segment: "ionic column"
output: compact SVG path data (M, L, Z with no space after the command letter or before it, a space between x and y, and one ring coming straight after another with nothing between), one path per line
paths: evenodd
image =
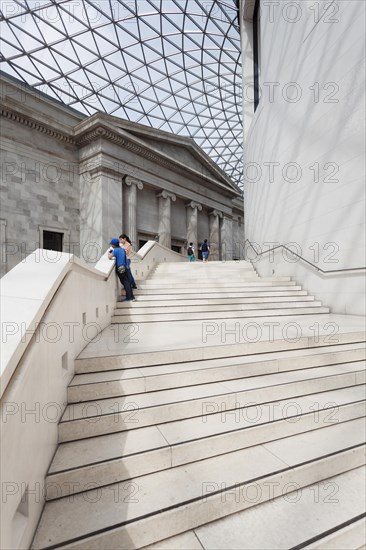
M164 246L170 249L171 247L171 201L176 202L176 195L165 190L163 191L157 194L159 201L159 231L158 229L159 237L159 243Z
M193 201L186 204L187 238L187 243L193 242L196 252L197 256L198 234L198 211L202 211L202 205Z
M223 216L223 214L216 210L214 210L209 213L209 234L210 256L210 260L218 261L220 258L220 220Z
M139 180L138 180L129 176L125 178L126 190L126 210L127 218L125 227L127 228L123 230L127 233L132 243L133 247L136 251L138 246L137 237L137 190L143 190L143 183Z

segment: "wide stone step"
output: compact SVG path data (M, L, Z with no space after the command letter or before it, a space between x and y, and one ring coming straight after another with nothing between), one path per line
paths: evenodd
M319 327L315 334L311 331L295 332L293 338L290 332L285 333L282 326L279 326L277 331L274 327L273 336L270 331L266 338L247 339L238 343L230 344L206 345L202 340L199 346L189 348L187 345L181 348L173 348L161 351L142 351L138 353L119 355L112 353L97 356L81 357L75 360L75 374L89 373L103 371L109 371L123 368L127 369L186 362L236 357L266 353L315 348L328 347L330 352L334 345L361 343L365 342L366 335L365 331L331 332L328 326Z
M264 283L283 283L285 282L291 284L295 283L290 277L278 278L242 278L226 280L227 279L220 278L212 280L205 278L203 282L195 280L191 280L174 278L174 282L169 277L169 282L162 279L162 278L157 277L140 283L139 284L139 289L170 288L190 288L200 290L202 283L206 288L217 287L226 287L235 288L251 285L258 286L260 282L263 284L259 286L265 286Z
M141 550L210 550L222 548L229 550L258 550L278 548L302 548L308 550L317 550L364 549L366 521L364 514L365 490L366 484L364 467L360 467L324 480L312 485L294 490L269 501L171 538L160 541L152 545L146 546ZM260 501L260 494L253 483L241 496L254 501Z
M284 399L303 395L317 391L327 391L365 383L365 374L363 362L357 362L316 368L297 371L265 375L251 378L138 394L128 396L100 399L83 403L69 404L66 409L59 425L59 441L63 442L127 430L137 426L142 427L202 415L202 411L209 406L214 413L217 406L230 410L253 403Z
M259 308L237 311L196 312L190 313L171 313L168 311L164 313L150 314L125 314L118 312L111 319L111 324L122 323L164 322L181 321L187 321L199 319L205 320L232 319L265 317L276 316L274 317L313 314L325 314L330 312L328 307L321 306L321 302L314 307L304 306L301 304L297 306L285 307L273 307L269 309L265 309Z
M143 293L136 292L139 302L149 301L171 301L175 302L183 300L189 300L194 302L197 304L206 303L208 304L214 301L222 300L224 304L228 300L235 300L235 303L240 303L240 300L246 298L263 298L268 297L307 296L308 292L304 290L299 290L293 286L290 290L265 289L257 290L233 291L229 293L217 292L193 293L161 294Z
M267 354L263 357L257 356L248 356L241 358L226 358L214 360L181 363L159 366L142 367L134 369L118 370L75 375L68 389L68 402L72 403L110 397L196 385L274 373L365 360L365 349L363 344L354 344L349 346L334 346L334 350L330 351L327 347L318 349L302 350Z
M153 312L154 308L159 308L163 311L166 307L173 308L168 311L180 311L184 310L195 311L217 311L229 309L241 309L244 304L272 304L285 302L290 303L310 302L314 303L315 299L314 296L294 295L296 296L273 296L245 298L220 298L208 300L198 298L194 300L179 300L178 305L176 300L165 300L163 307L159 300L150 299L148 302L140 299L134 302L117 302L116 307L116 312L121 310L136 311L140 311L146 313Z
M206 416L153 426L63 444L59 446L46 479L48 500L83 491L92 486L102 486L176 466L279 439L365 416L365 386L298 397L295 404L292 399L261 404L236 409L235 413L224 411Z
M248 275L238 275L227 277L225 273L225 278L222 276L211 277L202 272L202 275L199 279L192 275L179 276L178 274L173 277L171 276L165 276L154 274L140 283L143 285L151 286L152 285L157 285L162 281L167 285L172 285L172 286L185 284L188 285L195 285L197 280L201 284L203 280L209 285L214 283L235 285L235 284L252 282L256 283L261 282L276 282L280 283L292 281L292 277L260 277L255 273Z
M186 274L190 274L193 276L200 276L204 274L215 276L222 274L246 275L250 274L259 275L253 267L237 267L233 265L229 266L223 266L218 267L213 265L205 265L207 266L197 264L193 266L188 263L179 263L175 268L163 266L158 267L150 272L154 274L169 276L173 276L181 273Z
M203 295L215 292L219 292L225 295L230 294L234 295L242 291L244 292L260 290L264 291L273 290L299 290L303 289L300 285L296 285L295 281L291 281L283 284L276 282L262 282L244 283L240 285L240 288L228 286L228 284L217 285L209 287L202 286L198 288L195 288L196 293ZM150 288L142 290L136 290L135 295L146 294L185 294L183 293L192 294L192 288L181 288L177 289L173 288L166 288L163 286L156 288Z
M182 304L169 306L165 304L160 306L158 301L154 307L150 303L148 307L144 307L140 303L140 307L115 307L114 315L124 315L161 314L161 315L177 313L188 313L219 312L227 311L231 312L267 309L288 308L309 307L317 307L322 305L322 302L313 300L309 303L309 300L294 300L278 299L274 302L264 302L262 298L262 302L248 303L240 304L236 303L232 304L204 305L199 305L183 306ZM129 302L134 305L139 302ZM119 304L124 305L124 301Z
M180 273L189 274L193 276L205 274L215 276L219 274L236 274L240 275L251 274L257 274L256 270L252 267L233 266L235 265L227 266L222 265L220 266L196 264L193 267L189 262L177 264L174 268L172 267L160 266L153 270L152 273L160 275L173 276ZM133 261L132 266L133 268Z
M216 271L220 269L228 270L233 269L241 270L250 269L254 269L254 265L249 262L243 261L212 261L207 263L199 262L189 262L188 260L185 262L162 262L157 265L156 268L157 271L171 270L173 271L177 269L200 270L211 270Z
M263 492L261 498L262 502L281 495L288 484L295 481L301 487L364 465L363 420L358 419L319 429L237 451L142 476L94 490L46 503L33 543L33 548L38 550L65 545L77 549L115 548L124 549L139 548L155 542L163 537L170 537L250 507L254 503L242 498L232 498L233 487L238 490L255 481ZM228 501L223 505L224 497Z

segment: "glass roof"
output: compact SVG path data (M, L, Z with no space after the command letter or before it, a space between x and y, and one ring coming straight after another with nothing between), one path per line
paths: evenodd
M2 17L0 26L1 70L88 115L101 111L132 121L180 135L192 137L201 148L241 187L243 145L242 141L240 43L237 0L1 0Z

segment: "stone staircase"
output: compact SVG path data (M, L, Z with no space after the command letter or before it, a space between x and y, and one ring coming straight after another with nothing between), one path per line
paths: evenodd
M33 543L33 549L103 549L186 550L232 548L361 548L364 542L364 467L365 411L364 332L356 329L341 327L335 342L324 330L317 338L305 334L291 340L279 336L250 343L200 342L193 338L202 322L239 320L260 323L272 321L307 323L336 320L327 309L288 277L259 278L251 265L245 262L162 264L138 289L136 303L117 303L113 324L137 323L148 334L157 323L168 349L124 346L119 354L81 356L76 362L76 374L69 387L67 407L59 425L59 445L47 475L47 501ZM185 337L191 326L191 339Z

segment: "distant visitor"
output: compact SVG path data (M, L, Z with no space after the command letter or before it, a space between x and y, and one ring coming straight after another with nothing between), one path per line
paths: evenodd
M194 246L192 241L188 246L187 251L188 258L190 262L194 262L195 260L195 251Z
M209 244L208 246L208 241L206 238L203 243L201 245L200 250L202 254L202 258L203 262L207 262L208 260L210 249Z

